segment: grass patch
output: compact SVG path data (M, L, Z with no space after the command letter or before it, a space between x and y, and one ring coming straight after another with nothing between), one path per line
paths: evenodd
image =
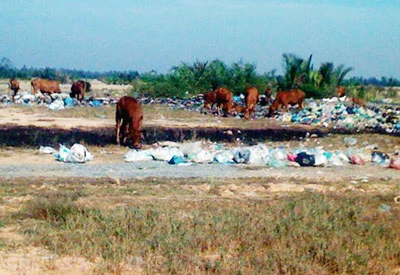
M27 237L26 241L36 246L43 246L60 255L72 255L83 256L97 263L97 273L109 272L118 273L130 268L140 266L146 273L175 273L179 274L212 273L269 274L273 273L296 274L320 273L325 274L387 274L400 267L400 235L399 229L400 209L393 201L400 188L397 183L377 182L370 184L393 184L393 190L383 194L355 192L339 193L333 192L324 194L312 192L254 197L229 198L216 195L212 190L216 186L222 186L232 182L238 186L248 184L242 179L216 182L196 179L173 180L157 179L138 180L123 182L119 185L111 184L113 180L97 179L89 182L77 179L74 183L55 180L46 184L46 188L28 181L17 184L1 184L1 195L12 191L15 197L29 195L33 197L23 203L23 208L10 216L10 222L18 221ZM268 179L249 179L248 183L265 185Z

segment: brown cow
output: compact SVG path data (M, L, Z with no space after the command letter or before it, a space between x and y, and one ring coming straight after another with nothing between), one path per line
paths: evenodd
M81 101L84 99L84 95L87 90L87 84L86 82L82 80L78 80L78 81L72 83L70 97L73 98L77 97L77 100Z
M133 148L139 149L142 147L140 143L141 132L143 117L143 113L141 103L136 99L132 97L127 96L123 96L118 100L116 107L116 128L115 132L117 145L120 144L120 138L122 137L124 144L127 134L127 129L130 134L131 139L133 143Z
M61 93L61 90L59 85L59 81L48 80L48 79L37 78L31 81L32 91L33 94L36 94L39 89L44 95L46 93L50 95L50 94L55 93Z
M11 78L8 83L9 87L13 92L12 96L11 96L12 98L13 103L14 101L15 96L20 89L20 87L19 83L16 79L12 78Z
M259 93L256 87L247 87L245 93L245 104L246 106L244 118L247 119L248 119L255 114L256 106L259 100Z
M277 93L274 101L271 106L270 104L268 116L270 116L281 106L286 109L287 112L288 110L288 105L294 105L298 104L298 109L300 110L302 109L302 105L305 97L305 93L302 90L298 89L291 89L293 90L285 91L281 91Z
M360 98L352 97L353 98L349 98L349 101L353 103L353 106L358 105L360 107L364 107L365 109L366 105L366 104L364 100Z
M342 86L340 86L336 88L336 93L338 97L343 97L345 95L346 87Z
M214 91L207 91L204 96L204 107L208 112L213 106L213 105L217 103L216 96L216 92Z
M238 105L239 104L234 103L231 110L231 114L236 115L240 113L245 113L246 111L246 107Z
M222 87L215 89L216 96L216 100L218 109L218 114L219 112L219 110L222 108L224 112L224 116L226 116L230 114L233 106L233 94L229 89Z

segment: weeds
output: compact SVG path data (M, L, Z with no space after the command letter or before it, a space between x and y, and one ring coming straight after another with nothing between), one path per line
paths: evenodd
M398 230L400 214L399 208L392 207L389 211L383 211L378 207L384 203L390 205L394 194L375 195L351 194L322 194L310 192L285 196L279 199L259 199L249 200L219 199L213 194L192 197L190 191L175 191L184 188L182 184L170 182L172 188L162 188L163 197L148 198L153 191L145 191L146 182L136 182L125 187L111 189L104 186L79 188L71 186L65 190L47 193L27 202L17 216L26 222L25 231L33 244L47 247L56 253L79 255L92 260L101 259L97 271L118 273L129 265L138 265L148 273L233 273L258 274L285 273L293 274L320 273L325 274L342 273L363 274L367 273L384 274L399 267L400 235ZM77 202L81 199L106 193L108 197L120 198L121 194L130 195L133 188L138 191L130 201L115 207L90 207ZM151 190L160 189L159 185L155 183L146 186Z

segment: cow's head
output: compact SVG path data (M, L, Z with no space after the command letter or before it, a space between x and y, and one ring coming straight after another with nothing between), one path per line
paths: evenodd
M142 148L142 144L140 142L142 136L141 131L136 129L132 129L132 131L130 131L130 136L132 143L131 147L133 147L135 149L140 149Z

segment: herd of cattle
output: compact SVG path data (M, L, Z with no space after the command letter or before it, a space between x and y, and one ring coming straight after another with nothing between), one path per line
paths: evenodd
M59 81L44 79L40 78L36 78L31 81L31 88L34 95L39 91L43 94L61 93L60 85ZM89 86L87 82L82 80L77 81L72 83L70 97L72 98L76 98L80 101L84 100L84 95L87 90ZM14 92L11 96L13 102L14 99L19 90L21 90L19 82L13 78L8 82L9 88Z
M269 104L267 116L272 116L275 112L281 108L288 112L289 105L293 106L298 105L298 109L302 110L305 94L301 89L295 89L277 92L274 100L272 100L271 93L271 89L267 89L261 97L257 88L253 87L246 88L244 94L244 107L234 102L234 97L232 91L225 87L221 87L209 92L204 93L204 110L209 111L216 105L218 114L222 112L224 116L233 115L240 113L244 113L244 119L250 119L255 115L256 107L258 103L265 105ZM141 104L137 99L127 96L123 96L118 101L116 107L116 122L115 135L117 144L126 144L129 136L134 148L141 149L140 141L143 118L143 112ZM36 78L31 81L32 94L36 94L39 90L43 94L61 93L60 82L41 78ZM82 101L87 90L90 84L82 80L79 80L72 83L70 97ZM19 82L15 79L10 79L9 84L9 88L13 91L12 98L13 102L15 96L20 89ZM337 87L336 92L338 97L343 97L345 94L345 87ZM354 104L365 105L365 103L359 99L352 98L351 100Z

